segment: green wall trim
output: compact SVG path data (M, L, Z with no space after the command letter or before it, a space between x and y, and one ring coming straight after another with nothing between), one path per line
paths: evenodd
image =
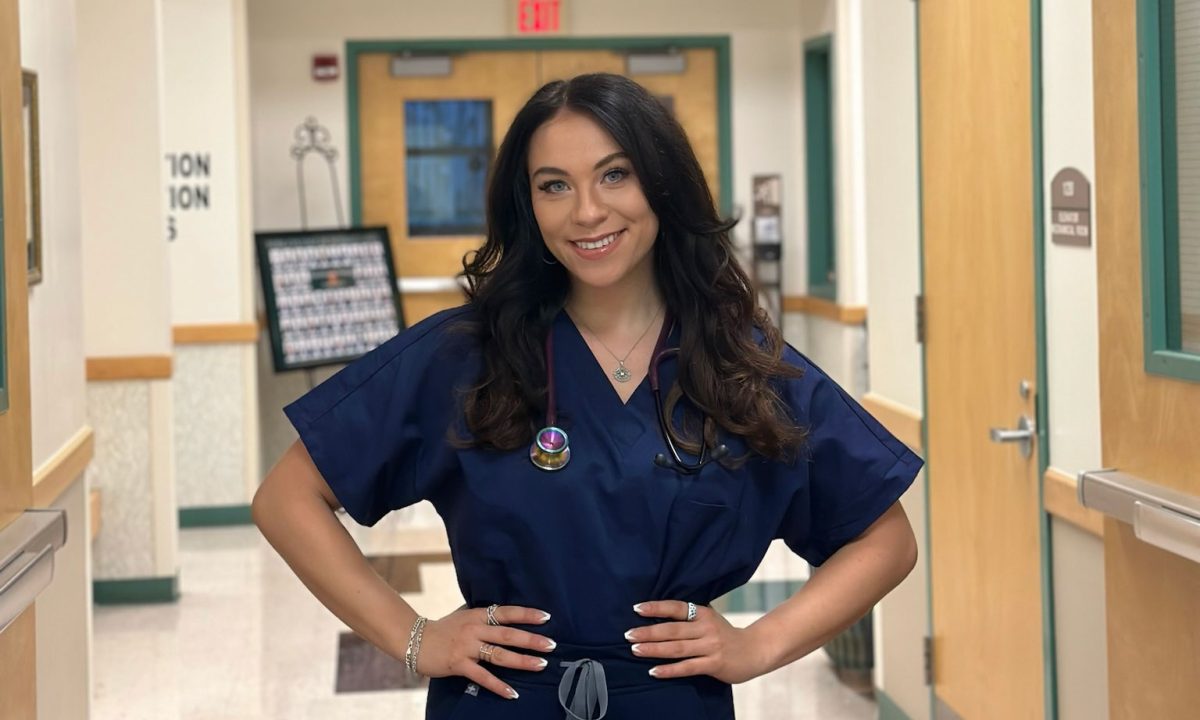
M730 39L727 35L694 36L610 37L574 37L519 39L475 39L346 41L345 53L347 96L348 169L352 225L362 225L361 160L361 140L359 132L359 97L358 56L369 53L437 52L456 53L478 51L604 50L713 48L716 54L718 161L720 195L717 199L722 214L728 216L733 212L732 85Z
M1049 393L1046 276L1044 135L1044 120L1042 10L1043 0L1030 0L1032 164L1034 287L1035 293L1036 377L1035 409L1037 430L1038 464L1038 490L1040 565L1039 569L1042 601L1044 700L1044 718L1054 720L1058 717L1058 699L1055 606L1052 563L1053 539L1051 532L1051 519L1044 506L1044 481L1051 457L1049 425Z
M186 528L251 525L253 521L251 515L251 505L241 505L179 508L179 528Z
M836 280L830 280L830 275L836 273L837 240L835 206L836 191L834 169L834 106L835 84L832 35L823 35L804 41L803 64L805 135L805 160L807 219L808 295L830 299L837 298Z
M98 605L141 604L175 602L179 597L179 579L178 574L168 577L160 577L102 580L93 580L93 602Z
M889 695L881 689L875 688L874 692L878 708L878 720L912 720Z
M1200 355L1181 352L1181 334L1176 113L1174 0L1137 0L1139 143L1141 183L1142 269L1144 339L1144 365L1146 373L1200 382Z

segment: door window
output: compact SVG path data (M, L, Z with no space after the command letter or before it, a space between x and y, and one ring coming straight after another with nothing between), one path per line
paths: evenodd
M405 102L406 169L409 237L483 235L486 227L484 199L487 174L492 154L492 104L490 100L423 100Z
M1139 0L1141 161L1143 180L1143 274L1145 311L1146 371L1200 382L1200 0Z

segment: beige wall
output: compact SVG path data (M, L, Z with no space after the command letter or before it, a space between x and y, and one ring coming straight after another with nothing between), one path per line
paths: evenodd
M77 42L79 62L79 116L86 119L80 134L84 330L87 357L165 356L172 353L170 273L165 227L162 125L161 0L90 0L77 5ZM171 379L136 379L113 382L88 382L88 418L95 430L96 456L88 472L89 481L103 490L105 519L94 550L94 574L97 580L175 576L177 572L178 517L175 502Z
M915 7L909 0L876 0L862 4L861 24L863 116L863 134L861 200L863 247L869 327L867 342L870 392L893 402L919 416L923 413L922 351L915 334L915 297L920 291L920 279ZM922 472L901 501L914 529L918 546L917 568L876 608L876 685L911 718L929 717L929 691L923 679L923 641L928 632L928 545L925 507L926 475Z
M1047 348L1051 466L1070 474L1101 467L1096 258L1094 249L1054 245L1050 239L1050 181L1064 167L1076 167L1095 184L1091 18L1091 0L1058 0L1043 3L1044 199L1046 210L1045 236ZM1078 720L1108 717L1107 669L1103 541L1056 520L1052 523L1057 665L1060 719Z
M174 326L255 323L249 153L249 84L245 30L245 0L163 0L164 152L176 155L176 163L163 162L166 211L176 230L176 237L169 244L171 307ZM174 409L177 498L181 508L246 505L260 479L256 343L181 345L175 348ZM185 187L208 192L208 206L184 207L180 199ZM187 178L180 156L186 153L208 160L208 174L197 171Z
M207 155L211 161L210 177L172 176L169 162L160 160L166 185L179 187L202 186L209 190L210 205L206 208L172 208L168 192L166 214L173 217L179 235L169 244L171 270L172 318L175 325L246 322L252 319L251 303L245 301L253 287L242 283L250 278L242 269L250 261L250 238L241 236L239 204L243 191L239 186L237 80L235 62L235 11L244 9L232 0L163 0L163 131L163 151L168 154L191 153Z
M90 529L88 520L86 483L81 478L69 486L51 507L66 511L68 525L67 542L54 556L54 577L51 584L38 598L36 607L37 637L37 703L39 720L60 720L89 717L91 697L92 622L90 556Z
M79 94L80 116L89 120L81 126L80 143L83 256L88 271L83 276L85 351L89 357L112 356L165 355L171 352L171 309L163 196L162 85L160 61L161 27L160 3L155 0L91 0L78 4Z
M44 280L29 291L32 458L35 471L43 466L87 424L84 360L81 251L77 79L75 0L24 0L19 4L22 66L37 73L39 82L41 203ZM52 505L67 512L68 542L55 556L54 579L37 601L37 715L44 720L88 717L90 701L90 653L91 643L90 572L85 484L81 476Z
M73 0L23 0L20 5L23 67L38 73L41 119L40 128L43 258L44 280L29 292L33 467L37 468L53 455L86 424L83 333L81 249L77 83L77 60L74 45L75 14Z

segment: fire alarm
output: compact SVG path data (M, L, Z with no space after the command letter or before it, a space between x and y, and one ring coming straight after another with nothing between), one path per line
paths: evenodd
M339 74L338 55L314 55L312 65L312 76L315 81L333 81L339 79Z

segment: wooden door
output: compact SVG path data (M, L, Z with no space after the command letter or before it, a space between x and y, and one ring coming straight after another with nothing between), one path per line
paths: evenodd
M26 252L24 208L24 172L18 8L17 0L0 0L0 189L0 224L2 239L0 298L4 361L4 376L0 382L7 396L7 410L0 408L0 528L5 527L24 510L33 506L29 378ZM0 635L0 703L5 720L32 720L36 715L35 616L31 606Z
M462 255L482 245L482 234L431 237L409 237L404 104L406 100L474 99L491 101L493 143L497 148L519 108L543 83L589 72L626 73L626 54L608 50L519 51L451 53L452 72L448 75L421 77L393 77L390 71L391 55L379 52L359 56L359 129L361 140L362 207L364 224L386 224L390 230L399 277L451 277L460 272ZM716 199L720 190L716 51L707 47L683 50L685 72L639 75L635 79L656 95L667 100L689 136ZM462 303L462 296L455 292L405 293L403 304L406 322L410 325L438 310Z
M1036 350L1031 89L1031 22L1028 2L980 2L976 0L921 0L919 12L926 356L934 688L938 704L965 718L1038 718L1044 715L1044 678L1038 448L1035 437L1027 457L1019 444L992 442L990 428L1016 429L1019 417L1036 418Z
M693 48L680 51L683 57L685 70L681 73L640 74L633 78L652 93L668 102L687 134L704 172L714 199L720 198L718 113L717 94L716 51L710 48ZM542 51L539 55L539 79L541 83L556 79L567 79L583 73L604 72L626 75L626 54L608 50L581 50L577 51Z
M1097 237L1102 455L1103 465L1165 487L1200 497L1200 383L1146 374L1144 362L1139 139L1136 0L1093 2ZM1195 718L1200 704L1200 565L1137 540L1130 525L1108 518L1105 525L1105 561L1110 717L1114 719ZM1179 75L1177 83L1200 82L1195 76Z
M392 55L381 53L365 54L359 57L359 118L361 138L362 218L365 225L388 225L399 277L452 277L461 271L463 254L482 245L482 234L410 238L406 167L405 102L415 100L483 100L491 102L493 148L497 148L518 110L537 88L536 56L535 52L479 52L451 55L452 74L420 77L393 77L390 70ZM463 303L460 292L436 293L406 294L403 300L404 317L409 325L440 309Z

